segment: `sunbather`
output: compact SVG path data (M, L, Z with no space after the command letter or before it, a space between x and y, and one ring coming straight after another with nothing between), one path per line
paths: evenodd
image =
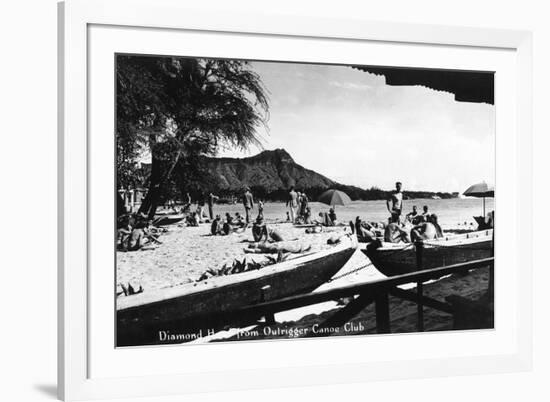
M279 242L284 240L282 233L276 229L272 229L267 227L267 225L263 222L263 218L258 217L252 228L252 232L253 236L255 242L268 241Z
M316 222L324 226L334 226L334 222L333 221L330 217L329 213L324 212L320 212L318 216L322 219L321 220Z
M413 205L412 210L412 211L407 214L406 217L407 221L411 222L419 215L417 209L416 205Z
M211 227L211 234L214 235L222 234L222 226L221 219L220 215L217 215L212 222Z
M384 234L384 242L397 243L403 242L407 243L411 241L408 232L402 228L400 224L392 222L386 226Z
M437 221L437 216L434 214L427 217L428 221L420 224L412 228L411 233L411 239L414 243L414 241L428 240L439 238L443 236L442 230Z
M258 243L249 245L249 248L243 250L245 253L264 254L273 254L281 252L284 253L302 253L311 250L311 245L304 247L303 245L295 246L289 245L271 244L263 242L265 243Z
M356 217L355 226L350 221L350 225L352 228L352 232L354 231L356 234L358 242L370 242L376 240L376 234L372 225L367 222L362 221L359 216Z
M312 227L308 228L305 229L305 233L309 234L313 234L320 233L323 231L323 226L319 224L316 225Z
M337 216L336 218L335 210L332 208L330 208L329 211L329 217L333 224L334 225L336 225L337 221Z
M130 238L132 232L132 228L128 221L126 220L125 224L121 225L122 226L117 229L117 247L118 249L123 251L127 251L128 247L128 242Z

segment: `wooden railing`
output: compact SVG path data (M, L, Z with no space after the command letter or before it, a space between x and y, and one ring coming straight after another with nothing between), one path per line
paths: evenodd
M453 308L450 304L423 295L423 283L451 274L464 273L471 270L489 267L491 271L488 292L493 293L493 285L494 257L472 261L436 268L421 270L415 272L387 278L370 282L345 286L328 290L298 295L272 301L269 301L246 307L232 313L233 316L242 317L265 317L268 323L275 323L274 314L298 308L338 299L354 297L354 299L323 323L320 327L331 328L342 326L349 321L371 303L375 303L376 327L378 333L391 333L389 303L389 295L412 302L417 304L417 331L424 331L424 307L432 308L449 314L453 314ZM399 286L416 282L416 291L400 289Z

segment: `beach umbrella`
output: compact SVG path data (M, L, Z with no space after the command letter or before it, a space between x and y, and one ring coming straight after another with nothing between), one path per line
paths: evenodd
M318 201L331 206L341 205L343 206L351 202L350 197L345 193L341 191L333 189L329 189L319 196Z
M483 215L485 218L485 197L494 197L494 186L486 183L487 182L482 182L473 185L468 188L463 194L467 196L471 196L479 198L483 198Z

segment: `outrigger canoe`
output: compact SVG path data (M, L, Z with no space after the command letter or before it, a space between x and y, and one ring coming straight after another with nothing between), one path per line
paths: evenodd
M422 269L436 268L490 257L494 255L493 233L492 229L456 235L449 235L442 238L431 240L422 241ZM376 241L361 250L380 272L389 277L418 271L416 245L412 243L391 243Z
M165 226L177 223L181 221L185 218L185 214L172 214L170 215L165 215L158 217L153 221L153 225L158 226Z
M357 248L349 240L330 249L301 256L293 259L267 266L257 270L217 277L211 277L206 280L157 290L146 290L142 293L117 299L117 332L127 337L144 328L162 327L163 323L189 320L214 314L222 314L247 306L314 290L326 282L344 266Z

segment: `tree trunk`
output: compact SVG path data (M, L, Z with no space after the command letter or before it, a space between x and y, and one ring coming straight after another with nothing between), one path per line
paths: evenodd
M149 189L147 194L143 201L139 210L139 213L147 214L148 219L153 219L160 201L164 184L165 184L175 168L182 153L180 149L177 153L174 159L164 174L162 172L161 162L153 155Z

